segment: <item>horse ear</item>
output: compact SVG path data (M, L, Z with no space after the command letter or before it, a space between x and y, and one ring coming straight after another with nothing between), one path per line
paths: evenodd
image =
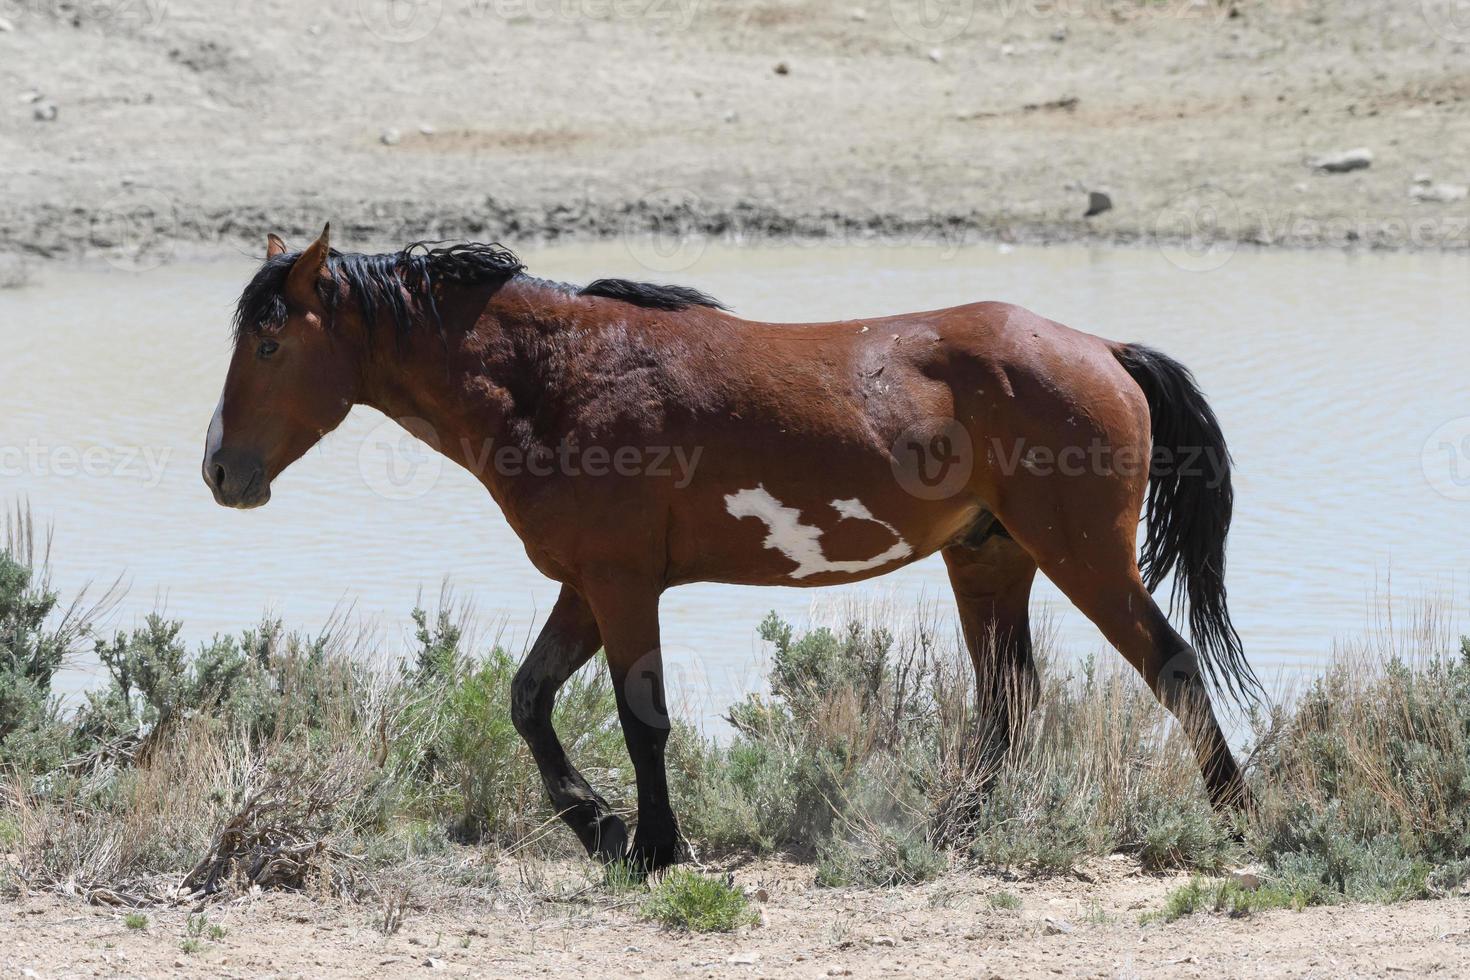
M292 266L286 281L286 295L299 305L311 310L319 310L321 303L317 289L318 282L325 276L327 260L330 254L329 225L327 223L318 239L306 248Z
M266 258L271 259L287 251L287 247L283 240L278 236L272 233L267 235L267 247Z

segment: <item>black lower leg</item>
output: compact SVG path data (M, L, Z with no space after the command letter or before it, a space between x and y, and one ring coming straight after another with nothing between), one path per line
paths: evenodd
M651 871L682 861L687 855L670 801L666 775L665 752L670 730L670 722L664 698L661 658L654 654L642 658L627 674L614 673L620 719L628 751L636 773L639 805L639 816L629 860L636 868Z
M552 717L556 693L563 683L595 654L601 643L595 621L582 599L571 589L565 587L547 622L517 674L512 685L512 716L515 726L527 744L538 767L551 804L577 836L589 854L606 861L622 859L627 850L627 833L623 822L611 812L609 805L571 764L553 728Z
M1240 809L1249 805L1249 795L1243 777L1216 718L1193 650L1174 634L1172 647L1176 652L1160 670L1154 681L1154 688L1160 701L1179 721L1191 741L1206 789L1213 806L1218 810Z

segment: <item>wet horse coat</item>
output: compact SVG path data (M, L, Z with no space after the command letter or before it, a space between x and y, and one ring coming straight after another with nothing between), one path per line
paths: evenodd
M1217 423L1186 370L1158 352L1081 333L1012 305L988 303L860 321L781 325L741 320L695 291L605 279L580 289L530 278L508 251L480 244L365 256L333 253L326 234L298 255L272 236L266 263L241 298L233 356L202 470L219 503L248 508L268 501L271 481L360 403L376 408L472 472L496 500L537 568L564 587L515 681L513 713L557 809L591 853L656 868L682 852L664 774L665 715L658 598L670 586L705 581L763 585L831 585L877 576L939 552L945 557L985 708L1007 735L1020 724L1034 694L1027 601L1037 569L1052 579L1139 671L1190 731L1210 795L1221 807L1245 801L1243 782L1210 708L1206 680L1237 691L1255 684L1224 608L1224 539L1230 516L1229 460ZM639 788L636 840L569 761L550 723L556 690L600 649L605 649ZM1171 627L1149 592L1172 570L1177 596L1188 603L1198 655ZM1150 516L1141 571L1135 533L1145 504Z

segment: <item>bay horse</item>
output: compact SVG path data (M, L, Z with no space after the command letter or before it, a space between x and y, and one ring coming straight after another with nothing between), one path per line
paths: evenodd
M201 467L218 504L249 509L268 502L274 479L361 404L379 410L474 474L496 501L538 570L561 584L560 596L512 683L513 720L535 759L552 804L592 856L652 870L680 860L683 849L666 782L664 755L670 724L664 703L658 608L665 589L692 582L819 586L856 582L940 553L946 564L980 691L1013 733L1036 697L1027 601L1037 569L1052 580L1138 671L1190 736L1210 799L1218 809L1245 806L1248 791L1211 707L1211 690L1255 698L1260 689L1226 611L1225 544L1232 508L1230 460L1217 420L1188 370L1159 351L1084 334L1015 306L992 302L872 319L789 325L741 320L696 289L603 279L580 288L533 278L511 252L495 244L415 245L389 255L344 254L331 249L328 229L298 254L272 234L263 263L237 303L232 357ZM600 649L605 651L639 796L635 839L569 760L551 724L557 689ZM1188 604L1192 649L1150 595L1172 572L1174 600ZM695 466L659 468L674 449ZM1147 512L1141 560L1136 529Z

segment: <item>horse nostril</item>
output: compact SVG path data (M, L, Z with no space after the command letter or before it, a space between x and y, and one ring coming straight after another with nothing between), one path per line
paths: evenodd
M212 474L215 487L219 489L223 489L225 480L225 468L220 464L215 464L212 470Z

